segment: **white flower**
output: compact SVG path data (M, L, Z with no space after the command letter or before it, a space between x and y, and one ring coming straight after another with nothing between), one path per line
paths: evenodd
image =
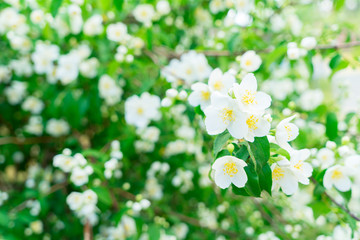
M58 66L56 70L56 77L60 80L63 85L66 85L76 80L78 76L79 70L80 57L78 54L74 53L73 54L69 54L60 56L58 63Z
M31 96L30 96L26 98L22 105L22 107L25 111L29 111L34 114L38 114L42 111L44 107L44 103L39 99L35 97Z
M313 37L307 37L303 38L300 45L302 46L300 47L306 48L304 49L310 50L315 48L317 43L316 39Z
M4 82L5 83L9 82L9 81L11 77L12 76L11 71L7 66L0 65L0 83Z
M295 115L290 117L283 120L277 125L276 130L275 138L278 145L282 148L289 152L293 150L288 142L292 141L293 140L299 135L299 131L298 127L294 124L289 122L296 117Z
M295 60L300 58L301 54L301 50L296 46L292 47L289 48L289 46L287 50L287 55L290 60Z
M77 162L74 158L74 157L64 154L58 154L60 155L56 155L53 160L53 164L55 167L59 167L62 171L66 172L66 173L71 171L76 165L77 167Z
M106 30L107 36L108 39L112 41L119 42L121 42L127 39L128 38L127 27L126 25L120 22L117 23L109 25Z
M351 182L348 176L348 171L344 166L336 165L327 169L324 176L323 180L324 188L329 189L334 185L339 191L344 192L349 191L351 187Z
M140 97L135 95L128 98L125 103L125 119L127 123L135 126L141 128L145 127L149 124L151 120L159 120L162 114L159 112L160 104L160 98L155 95L151 95L145 91Z
M246 114L241 112L235 100L229 97L216 92L211 96L211 105L204 110L206 116L205 120L205 124L208 134L213 135L219 134L228 129L231 135L236 138L241 139L246 135L247 131L246 118Z
M306 111L311 111L318 107L323 101L324 97L324 96L323 92L319 89L309 89L302 93L299 100L298 101L299 106Z
M149 4L140 4L134 9L133 14L136 20L143 23L147 25L151 24L151 22L153 18L155 15L155 11L153 6Z
M46 132L52 136L57 137L62 136L68 134L70 130L70 126L69 125L65 120L59 119L60 120L54 119L50 119L47 123L46 128Z
M323 168L327 168L334 164L335 160L335 155L333 151L327 148L323 148L319 150L316 157L320 162L321 167Z
M137 230L136 229L136 224L133 218L131 218L125 215L123 215L121 219L121 224L123 227L125 231L126 236L130 236L136 234Z
M156 10L159 14L164 15L166 15L170 13L171 9L169 2L166 0L161 0L157 2L156 6Z
M83 196L83 200L84 204L96 205L98 201L98 197L96 193L93 190L89 189L85 191L84 191L82 195Z
M265 136L269 133L271 126L270 122L268 121L263 117L261 115L247 114L246 122L248 130L248 131L244 138L248 141L251 142L255 141L254 140L254 137L261 137Z
M232 87L235 82L235 77L229 73L228 72L223 74L221 70L218 68L217 68L211 72L208 83L211 92L215 92L215 91L219 92L223 94L228 94L229 89Z
M39 136L43 133L43 127L42 120L41 116L31 116L29 120L29 123L24 127L26 132Z
M25 97L27 84L24 82L16 81L12 81L10 86L5 88L4 92L10 104L13 105L19 104L23 99Z
M210 10L212 13L217 14L217 13L225 10L226 9L226 5L225 5L223 0L211 0L210 4L209 5Z
M81 30L83 24L83 20L81 14L81 9L78 5L74 4L72 4L67 8L68 12L70 23L71 32L74 34L79 34Z
M250 113L261 113L267 108L271 105L271 97L267 94L263 92L257 90L257 82L253 73L248 73L244 78L240 84L234 83L233 91L241 110Z
M103 19L101 15L97 14L96 14L87 19L88 20L84 23L83 30L84 34L90 36L98 35L102 33L103 31L103 24L102 26Z
M241 60L240 64L241 68L248 72L253 72L259 69L260 65L261 65L262 61L259 55L256 54L255 51L247 51L241 56Z
M87 183L89 179L88 176L92 174L93 171L91 167L89 166L88 166L84 168L76 167L72 170L72 173L70 177L71 182L72 182L77 186L81 186Z
M101 98L105 99L106 103L109 105L113 105L119 102L123 93L123 91L110 76L106 75L104 75L100 78L98 86L100 95Z
M215 160L212 166L212 168L215 172L214 178L216 185L223 189L228 188L232 182L236 187L240 188L244 187L248 179L244 167L248 165L242 160L238 158L231 156L224 156Z
M33 23L38 24L39 24L43 23L45 19L44 16L44 12L42 10L38 9L37 9L33 11L32 11L30 15L30 19Z
M307 149L303 149L301 150L295 150L291 152L290 157L290 165L296 177L299 182L306 185L309 184L309 178L312 174L313 169L311 165L309 163L305 162L304 161L309 158L311 152Z
M201 109L204 111L205 108L209 106L211 102L210 99L211 93L209 88L208 85L198 82L191 86L191 88L193 91L189 96L188 100L190 105L191 105L195 107L199 105L200 105Z
M351 155L347 157L346 157L345 161L345 165L348 170L349 174L356 176L354 177L359 177L358 174L357 174L360 169L360 155L354 154L356 155Z
M77 192L74 192L70 193L66 200L67 204L69 205L70 209L74 211L80 209L84 203L84 199L82 193Z
M288 195L291 195L295 193L298 189L298 181L294 173L290 167L290 162L284 158L284 159L275 163L271 166L272 172L272 182L273 180L272 190L281 188L284 193Z
M93 57L93 58L88 59L80 63L79 67L80 73L84 76L88 78L94 78L97 74L97 69L99 66L99 62L97 58Z

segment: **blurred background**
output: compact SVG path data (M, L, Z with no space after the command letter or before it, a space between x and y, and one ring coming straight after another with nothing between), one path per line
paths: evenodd
M359 142L360 122L360 1L356 0L188 0L149 0L145 1L115 0L2 0L0 7L0 239L218 239L318 239L359 239L360 181L357 172L360 168ZM254 73L258 81L258 89L272 96L271 119L273 129L283 119L296 114L295 123L301 132L291 146L312 150L309 161L314 169L310 185L303 185L292 197L274 189L271 196L265 192L257 197L241 196L229 189L222 190L214 184L209 173L214 160L213 151L214 137L207 134L204 125L202 108L189 104L188 97L195 82L207 83L211 71L216 68L231 74L240 82L246 73ZM323 181L325 170L336 164L350 169L351 191L342 192L334 188L324 190Z

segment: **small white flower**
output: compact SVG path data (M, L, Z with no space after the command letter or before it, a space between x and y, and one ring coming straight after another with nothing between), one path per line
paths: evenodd
M315 48L317 43L316 39L313 37L307 37L303 38L300 45L302 46L300 47L306 48L304 49L310 50Z
M228 188L232 182L236 187L240 188L244 187L248 179L244 167L248 165L246 163L244 160L231 156L223 156L223 157L216 159L212 167L215 172L214 178L216 185L223 189Z
M60 119L59 120L55 119L50 119L47 123L46 128L46 132L52 136L57 137L65 135L69 133L70 131L70 127L68 123L64 120Z
M89 179L88 176L93 172L88 170L90 169L86 168L83 169L79 167L75 167L72 171L72 173L70 177L71 182L72 182L77 186L81 186L87 183ZM90 167L90 168L92 167L88 166L86 167Z
M260 113L262 112L271 105L271 97L267 94L263 92L257 90L257 81L253 73L248 73L244 78L240 84L235 83L233 89L234 94L241 109L243 111L250 113Z
M45 18L44 17L44 12L42 10L38 9L35 9L37 10L32 11L30 15L30 19L33 23L38 24L39 24L43 23Z
M156 10L159 14L164 15L166 15L170 13L171 9L169 2L166 0L161 0L157 2L156 6Z
M82 194L78 192L74 192L70 193L66 200L67 204L69 205L70 209L74 211L80 209L84 203L84 199Z
M92 36L101 34L103 31L103 24L102 26L103 19L101 15L97 14L96 14L87 19L87 20L84 24L83 31L85 35Z
M125 119L127 123L135 126L141 128L145 127L149 124L151 120L159 120L162 114L159 112L160 104L160 98L155 95L151 95L145 91L140 97L135 95L128 98L125 103Z
M272 172L272 182L273 180L272 190L281 188L282 190L285 194L290 195L294 194L298 189L298 181L293 171L291 170L289 161L285 159L282 160L275 163L271 166Z
M211 97L211 105L204 110L206 116L205 120L205 124L207 132L211 135L215 135L219 134L228 129L231 135L236 138L240 139L244 138L247 132L246 117L245 113L241 112L235 100L225 95L215 92Z
M149 4L140 4L134 9L133 14L136 20L145 24L151 24L151 22L155 15L155 11L153 6Z
M255 51L247 51L241 56L241 60L240 64L241 68L248 72L253 72L259 69L260 65L261 65L262 61L259 55L256 54Z
M296 117L295 116L295 115L290 117L283 120L277 125L276 130L275 138L278 145L289 152L293 151L289 143L288 142L293 140L299 135L299 131L298 127L294 124L289 122Z
M229 73L228 72L223 74L221 70L218 68L217 68L211 72L208 83L211 92L219 92L223 94L228 94L229 89L232 87L235 82L235 77Z
M205 108L209 106L211 102L210 99L211 93L209 88L208 85L198 82L191 86L191 88L193 91L189 96L188 100L190 105L194 106L195 107L199 105L204 112Z
M329 189L334 185L339 191L344 192L349 191L351 187L351 182L348 176L348 171L344 166L336 165L327 169L324 176L323 180L324 188Z
M298 181L303 184L308 185L309 183L309 178L312 174L313 169L311 165L309 163L305 162L304 161L309 158L311 152L307 149L304 149L300 150L296 150L290 153L290 165Z
M244 137L247 141L252 142L254 141L254 137L261 137L265 136L269 133L271 126L270 122L268 121L263 117L261 115L247 114L246 125L247 123L248 132L246 136Z
M44 103L39 99L35 97L31 96L30 96L26 98L22 105L22 107L25 111L29 111L34 114L38 114L42 111L44 107Z
M106 30L107 36L108 39L112 41L119 42L121 42L127 39L128 38L127 27L126 25L120 22L117 23L109 25Z
M327 168L334 164L335 160L335 155L333 151L327 148L323 148L319 150L316 157L320 162L321 167L323 168Z

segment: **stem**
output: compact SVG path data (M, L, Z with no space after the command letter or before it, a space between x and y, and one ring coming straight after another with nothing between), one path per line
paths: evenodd
M252 159L254 166L256 172L257 170L257 165L256 160L254 156L250 146L248 142L246 140L246 146L249 153L250 157Z
M86 221L86 222L84 226L84 240L92 240L92 228L89 221Z
M360 221L360 218L358 217L347 209L346 207L339 203L334 199L325 191L322 193L332 202L337 206L343 210L345 212L352 218L357 221ZM314 184L318 184L319 183L315 180L316 179L312 177L310 178L311 180Z

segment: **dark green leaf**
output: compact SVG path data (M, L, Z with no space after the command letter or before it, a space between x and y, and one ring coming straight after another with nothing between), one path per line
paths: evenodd
M55 17L57 14L60 7L62 3L62 0L52 0L51 3L50 7L50 11L53 17Z
M256 161L260 166L264 166L267 162L270 156L270 145L266 136L264 137L256 137L254 142L253 143L249 142L250 148L254 156Z
M115 6L118 11L122 11L124 0L114 0L113 2Z
M326 134L330 140L335 140L336 137L337 139L338 133L338 124L337 117L335 113L328 113L326 120Z
M261 172L259 172L259 182L261 190L265 190L267 192L271 195L272 183L272 172L270 167L269 164L265 164L262 168Z
M331 69L332 69L336 68L339 64L341 60L341 55L337 54L330 60L330 61L329 65Z

